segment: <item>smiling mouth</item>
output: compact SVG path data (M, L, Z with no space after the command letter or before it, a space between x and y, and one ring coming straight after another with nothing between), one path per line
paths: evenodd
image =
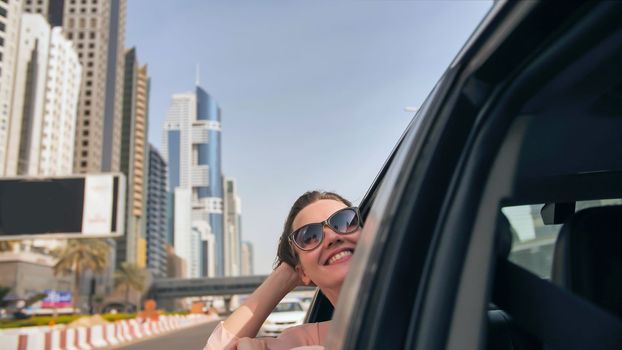
M348 249L343 251L342 251L334 255L329 259L328 260L325 265L331 265L342 260L343 259L352 255L353 254L353 250Z

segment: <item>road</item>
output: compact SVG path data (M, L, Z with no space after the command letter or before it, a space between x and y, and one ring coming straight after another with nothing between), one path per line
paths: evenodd
M158 336L153 338L128 345L117 347L115 347L115 350L168 350L172 349L187 350L202 350L208 338L212 331L217 325L219 321L214 321L212 322L206 323L176 331L162 336Z

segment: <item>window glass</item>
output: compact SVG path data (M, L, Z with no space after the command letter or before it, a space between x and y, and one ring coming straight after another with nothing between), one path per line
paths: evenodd
M289 302L282 302L277 305L273 311L274 312L287 312L300 311L304 311L299 303Z
M512 247L509 260L516 264L545 279L550 279L551 273L554 249L555 242L562 225L544 225L540 212L544 204L529 205L506 207L502 208L502 212L508 219L512 228ZM586 208L622 204L622 199L607 199L601 200L580 201L576 203L575 212Z

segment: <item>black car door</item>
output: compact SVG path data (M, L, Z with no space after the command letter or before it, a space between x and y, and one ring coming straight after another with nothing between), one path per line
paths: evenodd
M588 22L616 25L614 14L621 14L617 4L526 2L497 2L430 96L397 150L378 187L344 287L341 293L326 347L332 349L444 349L479 349L485 342L483 338L495 244L495 230L498 202L488 201L489 193L511 185L514 159L497 159L501 147L519 147L521 140L509 130L522 130L521 121L513 119L522 103L530 97L533 89L554 76L568 57L579 54L592 38L585 36L598 32L584 24ZM487 182L492 173L499 182Z

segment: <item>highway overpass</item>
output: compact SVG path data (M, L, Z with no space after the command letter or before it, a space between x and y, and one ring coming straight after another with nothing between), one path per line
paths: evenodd
M157 300L161 300L178 298L204 296L212 296L217 295L222 296L242 294L250 294L267 278L267 274L257 276L228 277L208 278L195 278L191 279L173 278L159 278L154 280L149 291L149 296ZM295 290L313 290L317 287L300 287Z

